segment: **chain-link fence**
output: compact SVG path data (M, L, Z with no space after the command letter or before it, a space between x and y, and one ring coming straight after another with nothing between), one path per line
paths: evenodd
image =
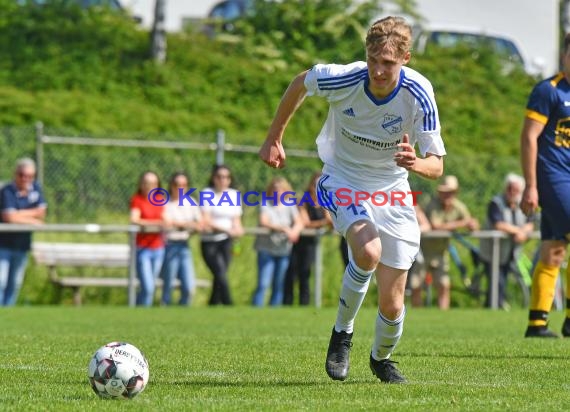
M51 130L48 137L40 126L0 128L0 145L3 154L0 158L0 183L11 180L15 162L18 158L26 156L34 158L38 161L38 177L44 189L49 206L49 222L58 223L98 222L103 223L125 223L128 219L129 199L135 193L140 174L147 170L154 170L162 179L161 186L166 187L170 174L180 170L186 171L191 177L191 186L199 190L207 186L212 165L222 162L230 166L234 175L236 188L243 191L263 191L272 177L277 174L284 175L298 192L304 190L313 172L322 167L315 151L296 150L286 147L288 162L286 169L276 170L268 168L257 158L258 147L233 145L230 137L225 137L223 133L214 131L211 136L194 136L182 141L149 140L147 135L142 139L72 137L58 136ZM521 170L516 157L503 157L499 159L491 154L474 154L468 158L450 155L446 157L446 173L458 175L461 185L460 197L480 220L484 220L486 205L493 195L501 190L504 176L508 172ZM434 190L437 183L411 175L412 189L424 192L419 201L425 204ZM255 208L245 208L246 224L255 225Z
M22 157L32 157L38 161L38 177L42 184L48 204L48 223L80 223L123 224L129 221L129 199L135 193L140 175L147 170L154 170L162 179L162 187L166 187L170 174L182 169L191 176L191 186L200 190L207 185L212 166L222 161L232 169L237 189L244 191L264 191L271 178L278 174L286 177L297 192L304 190L313 172L322 168L315 151L294 150L286 146L288 164L285 169L275 170L265 166L257 157L258 146L239 146L231 144L231 135L224 141L222 132L213 132L211 136L196 136L181 140L131 136L112 138L70 137L53 130L44 131L39 126L0 128L0 182L11 181L16 160ZM497 157L492 154L474 154L468 157L451 156L446 157L446 173L457 175L461 183L460 197L481 221L485 220L486 206L493 195L501 190L505 173L520 170L517 157ZM341 265L336 238L326 237L323 252L326 276L323 297L325 304L335 304L342 271L336 269ZM242 252L233 269L235 282L232 286L245 303L254 278L255 256L252 248L253 238L242 239ZM412 189L425 193L419 197L421 203L426 203L438 183L411 175ZM256 226L258 207L244 207L244 224L249 227ZM198 273L207 273L200 259L196 259ZM42 236L43 240L60 241L59 233L57 238ZM468 304L457 293L454 298L460 300L459 305ZM64 240L79 241L75 235Z

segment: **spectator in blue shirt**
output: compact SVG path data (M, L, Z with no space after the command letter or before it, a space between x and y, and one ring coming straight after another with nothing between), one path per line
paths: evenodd
M36 170L35 162L28 158L23 158L17 161L14 180L0 190L0 223L25 224L41 224L44 220L47 206L40 188L37 182L35 182ZM0 306L11 306L15 304L24 279L24 275L27 262L28 252L31 248L31 232L0 232Z

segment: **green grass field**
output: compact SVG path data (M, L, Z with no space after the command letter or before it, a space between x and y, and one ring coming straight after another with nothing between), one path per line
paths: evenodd
M434 309L409 309L404 336L393 357L410 382L406 385L385 385L376 380L368 368L368 358L373 332L375 309L363 308L357 318L349 380L342 382L330 381L324 370L324 358L336 311L332 309L294 308L255 309L241 306L230 308L155 308L38 306L1 309L0 314L0 410L46 411L129 410L137 411L226 410L310 410L344 411L367 410L475 410L550 411L570 409L570 340L534 340L522 338L526 315L525 311L499 312L476 310L452 310L444 313ZM144 392L131 401L100 400L91 390L86 371L91 355L101 345L114 340L128 341L145 352L150 364L150 382ZM556 312L551 315L552 326L559 329L564 314Z

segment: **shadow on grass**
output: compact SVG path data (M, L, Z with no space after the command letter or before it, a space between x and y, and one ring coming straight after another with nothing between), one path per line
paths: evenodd
M168 382L164 381L154 382L154 385L175 385L197 387L257 387L255 388L264 387L323 387L332 384L353 386L354 385L360 385L368 383L375 383L371 380L362 380L352 379L343 382L337 381L316 381L312 382L308 381L281 381L277 380L273 381L243 381L239 382L231 381L212 381L195 379L197 380L179 381L174 381Z
M426 357L433 358L444 358L467 359L475 359L498 360L512 359L531 360L567 360L568 356L563 354L557 355L540 355L531 353L527 354L514 355L510 354L499 354L495 355L474 353L470 354L460 353L462 354L450 353L401 353L396 357L422 358Z

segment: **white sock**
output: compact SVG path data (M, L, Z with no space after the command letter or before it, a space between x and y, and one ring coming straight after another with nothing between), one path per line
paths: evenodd
M376 320L375 337L371 352L372 357L376 360L388 359L394 350L403 332L403 327L406 310L404 307L400 315L394 320L388 320L379 312Z
M357 267L353 261L349 261L343 276L343 282L339 300L339 303L335 328L336 332L344 331L351 334L353 331L354 320L367 292L371 277L374 271L365 271Z

